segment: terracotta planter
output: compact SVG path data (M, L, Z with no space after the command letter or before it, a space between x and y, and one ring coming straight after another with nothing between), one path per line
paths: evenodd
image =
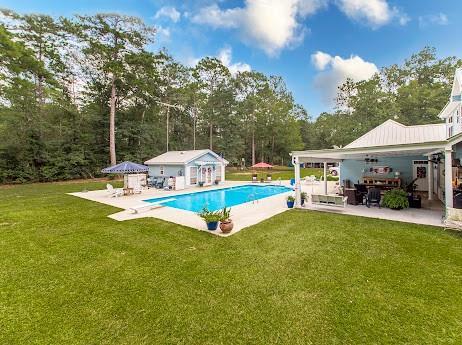
M227 220L229 221L224 221L220 222L220 228L223 233L228 233L232 231L234 225L232 221L233 220Z

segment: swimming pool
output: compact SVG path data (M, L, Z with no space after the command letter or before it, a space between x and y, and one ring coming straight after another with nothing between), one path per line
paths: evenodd
M261 199L275 195L292 191L292 189L284 186L266 185L244 185L239 186L191 193L144 200L143 201L151 203L162 203L162 205L195 212L199 212L205 207L212 211L216 211L225 207L230 207L252 201Z

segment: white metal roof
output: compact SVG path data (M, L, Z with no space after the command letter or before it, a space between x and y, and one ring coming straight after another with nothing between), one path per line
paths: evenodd
M228 164L228 162L209 149L202 150L197 150L175 151L169 151L162 154L144 162L144 164L150 165L159 164L167 164L178 165L185 164L201 157L206 154L210 154L212 155L226 164Z
M345 146L345 148L362 148L383 146L412 144L433 142L446 140L446 127L445 123L433 124L425 125L407 126L392 120L388 120L368 132L351 143Z
M447 118L450 114L452 114L455 109L462 104L461 103L460 101L451 101L449 102L448 102L438 116L443 119Z

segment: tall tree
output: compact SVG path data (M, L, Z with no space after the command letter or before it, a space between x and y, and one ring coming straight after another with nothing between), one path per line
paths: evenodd
M110 164L116 164L115 132L115 127L116 109L119 101L118 94L118 90L124 83L125 75L128 69L129 61L128 57L135 53L141 52L148 43L153 42L156 28L148 26L140 19L136 17L117 15L119 14L98 14L93 16L77 16L77 20L71 21L65 21L84 45L83 52L86 58L86 64L85 68L86 72L94 78L96 74L101 84L109 84L110 91L109 102L110 107L109 120L109 146Z
M231 75L227 67L222 64L220 60L208 57L201 60L196 66L193 73L194 76L201 86L201 91L206 100L205 108L203 110L203 120L207 122L209 135L209 149L213 150L213 144L214 126L220 122L219 115L226 111L225 105L228 100Z

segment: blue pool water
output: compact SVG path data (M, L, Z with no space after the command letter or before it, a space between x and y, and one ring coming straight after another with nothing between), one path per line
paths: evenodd
M206 191L179 195L174 195L166 197L149 199L143 201L153 203L162 202L162 205L195 212L199 212L205 207L212 211L216 211L225 207L230 207L255 200L261 199L290 191L293 189L282 186L278 186L268 185L264 186L260 185L244 185L233 187Z

